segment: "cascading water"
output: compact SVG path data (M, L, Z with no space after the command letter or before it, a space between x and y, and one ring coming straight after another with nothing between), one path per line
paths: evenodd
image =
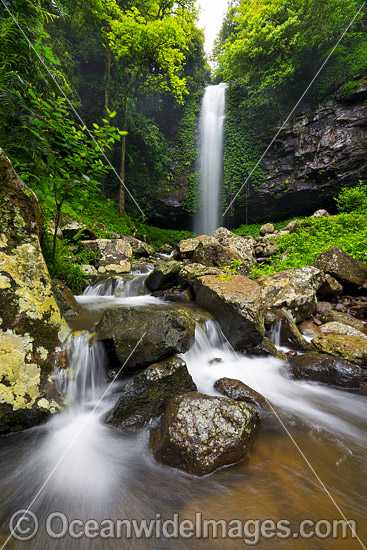
M35 538L25 543L12 540L10 548L18 550L39 548L67 550L74 548L152 550L185 550L192 547L193 540L138 537L102 540L90 538L77 540L68 534L57 539L50 539L44 528L50 513L58 511L71 520L117 521L129 518L134 520L171 519L177 512L181 520L193 518L198 511L210 519L287 518L296 525L302 519L340 519L340 515L276 418L269 425L264 417L264 431L253 447L249 462L244 461L199 480L179 471L158 465L149 453L149 428L132 435L125 435L104 424L103 417L117 399L116 386L109 388L105 379L106 361L102 345L94 342L89 332L78 332L69 340L70 376L60 375L58 383L69 404L67 410L55 416L43 426L2 438L0 480L1 519L0 536L8 536L8 520L15 510L27 508L39 490L43 487L32 507L42 527ZM273 358L252 359L232 351L215 321L208 321L203 325L197 324L195 344L183 357L200 392L216 394L212 383L224 376L240 380L264 395L271 403L349 519L358 521L361 536L367 503L365 450L367 443L366 400L364 396L319 385L289 379L283 361ZM134 297L129 294L142 291L144 279L137 280L135 286L127 278L113 289L121 297L101 295L101 288L92 288L79 301L87 308L123 307L135 303L137 307L154 302L163 306L162 302L148 295ZM280 542L282 550L305 548L354 550L360 547L358 541L305 540L301 542L291 538ZM195 540L195 549L217 548L217 541ZM222 548L244 548L243 540L219 541ZM261 540L261 549L274 549L274 540ZM104 291L111 293L111 286L107 284Z
M215 86L208 86L205 90L201 108L200 125L200 202L201 206L194 222L194 229L197 234L201 234L212 235L217 228L222 225L222 206L221 202L222 190L223 168L223 133L225 117L225 98L226 84L222 83Z

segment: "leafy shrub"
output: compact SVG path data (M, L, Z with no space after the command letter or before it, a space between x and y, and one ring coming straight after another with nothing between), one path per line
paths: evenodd
M367 185L360 180L357 186L352 188L344 188L335 200L336 200L338 207L339 212L360 212L367 212Z

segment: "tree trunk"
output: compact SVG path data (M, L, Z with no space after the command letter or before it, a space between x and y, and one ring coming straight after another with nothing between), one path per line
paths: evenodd
M119 211L121 216L125 211L125 171L126 149L126 134L121 136L121 160L120 177L119 200ZM123 125L123 131L127 132L127 100L125 100L124 108Z

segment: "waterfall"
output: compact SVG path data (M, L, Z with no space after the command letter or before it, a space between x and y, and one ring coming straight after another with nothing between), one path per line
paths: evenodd
M205 90L202 104L200 120L200 148L201 152L200 161L200 202L201 206L194 223L195 233L200 234L212 235L217 228L222 225L222 203L221 198L222 190L223 168L223 132L225 116L225 96L226 84L222 83L215 86L208 86Z

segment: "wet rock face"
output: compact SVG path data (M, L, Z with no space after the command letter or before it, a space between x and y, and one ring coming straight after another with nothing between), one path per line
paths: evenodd
M151 291L162 290L167 289L176 283L177 285L178 275L179 272L182 268L184 263L172 260L164 264L155 268L149 275L146 281L147 286Z
M242 382L238 380L224 377L220 379L215 382L214 387L221 393L225 395L231 399L237 401L241 401L245 402L259 410L269 408L265 397Z
M208 396L197 392L193 392L175 398L171 400L162 419L160 428L155 431L151 440L151 446L155 457L158 461L184 470L193 475L202 476L210 473L219 468L236 462L248 454L251 445L261 431L261 423L259 413L252 407L244 403L217 397Z
M241 275L233 275L228 279L221 279L213 274L195 278L193 283L197 304L213 315L220 325L223 332L228 340L235 349L247 349L260 343L265 335L264 318L261 290L257 283Z
M333 247L322 253L315 259L314 264L316 267L324 272L329 274L339 281L342 284L352 284L360 286L364 284L367 278L367 266L358 261L339 248Z
M276 273L272 275L259 278L257 282L261 285L265 307L270 308L282 308L291 313L296 323L309 319L316 309L317 300L316 295L318 290L324 281L324 274L317 268L308 266L300 269L292 269Z
M178 395L197 390L196 386L187 370L185 363L181 358L173 357L159 363L154 364L135 376L126 383L115 406L106 416L105 422L113 425L122 430L130 428L140 427L146 424L152 419L157 417L164 413L170 399Z
M364 330L364 326L363 322L349 315L332 309L329 309L322 315L320 320L324 323L329 323L336 322L353 327L357 330L362 331Z
M367 370L353 364L341 358L332 357L328 355L317 353L317 354L309 352L289 359L290 371L291 375L294 379L317 382L337 386L349 388L359 388L361 384L367 382Z
M291 317L283 311L274 309L269 312L273 317L273 321L272 328L278 328L279 340L279 345L289 347L295 350L304 350L311 349L314 347L307 342L298 329L295 323Z
M126 273L130 271L132 258L132 249L129 243L122 239L97 239L95 240L81 241L81 245L87 250L100 253L100 258L96 263L96 265L100 274L111 273Z
M98 340L113 340L117 357L121 363L127 362L127 367L146 366L156 361L160 361L175 354L185 352L194 344L195 322L191 313L184 308L172 310L166 308L150 307L135 308L131 307L105 310L96 329L96 336ZM141 342L133 353L131 353L141 338Z
M0 148L0 202L2 206L0 213L0 431L4 432L27 428L40 422L50 413L60 409L60 397L56 391L51 376L58 353L61 333L66 331L67 327L62 319L51 289L51 281L42 254L39 242L40 228L40 213L37 198L17 175L5 153Z
M354 186L358 180L367 180L367 167L365 145L367 138L367 107L363 99L357 103L348 103L336 100L332 100L322 105L315 111L306 112L295 118L292 123L281 132L273 146L265 157L261 167L266 178L258 190L252 190L247 200L249 223L261 222L267 219L274 221L282 220L301 215L311 215L322 203L326 207L333 203L333 199L343 187ZM234 226L239 226L243 221L244 197L239 197L235 203L235 213Z
M71 290L61 281L57 279L53 279L51 283L54 296L61 313L65 318L73 317L81 312L81 307L76 300Z

